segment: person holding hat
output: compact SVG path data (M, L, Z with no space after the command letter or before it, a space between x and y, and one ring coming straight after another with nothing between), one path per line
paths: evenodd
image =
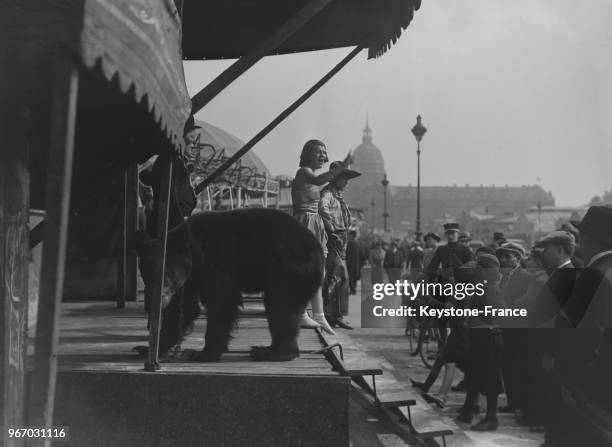
M327 235L322 218L319 214L319 204L321 196L321 187L332 179L347 166L349 157L339 165L328 171L318 175L314 173L328 161L325 144L319 140L314 139L306 142L303 147L300 157L299 168L292 183L291 194L293 206L293 215L298 221L312 232L321 244L324 255L327 256ZM315 329L319 327L326 332L334 335L335 333L326 320L324 315L322 289L319 289L311 301L313 314L311 319L305 310L299 325L303 328Z
M327 186L322 191L318 207L325 229L327 236L326 272L323 287L323 295L326 318L332 327L340 327L346 329L353 329L347 322L343 320L348 313L348 272L346 264L347 237L351 221L350 212L342 194L350 179L360 176L360 173L347 168L341 161L335 161L330 164L330 171L335 173Z
M561 311L561 317L558 321L558 326L565 327L596 328L612 328L612 209L605 206L592 206L588 210L583 219L578 225L585 267L577 280L573 291L567 303Z

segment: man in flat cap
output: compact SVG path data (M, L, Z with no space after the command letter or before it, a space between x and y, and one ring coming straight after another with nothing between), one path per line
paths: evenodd
M555 230L535 242L532 252L539 260L548 274L549 278L537 297L525 297L519 300L520 307L524 307L528 309L527 322L527 327L552 327L559 312L565 305L573 289L578 272L572 262L572 258L575 247L575 240L573 235L567 231ZM530 302L524 301L528 298Z
M555 378L550 365L567 361L566 352L569 344L566 339L577 334L573 331L541 330L534 328L553 327L560 310L566 303L572 291L578 273L571 261L575 246L575 240L572 234L566 231L556 230L536 241L532 250L532 255L544 268L548 277L545 283L536 289L537 293L532 294L528 293L521 299L517 300L518 307L524 307L527 311L527 315L522 323L527 327L527 356L523 362L523 380L527 385L527 396L522 409L525 420L529 425L545 426L551 437L559 422L558 408L561 404L561 389Z
M322 218L328 238L327 243L326 272L323 287L323 294L326 317L332 327L340 327L346 329L353 329L343 318L348 314L348 271L346 265L346 253L348 233L351 221L349 209L343 197L342 193L350 179L360 176L360 173L344 167L338 173L321 192L321 198L319 204L319 214ZM335 161L330 164L330 171L336 170L343 162Z
M499 410L503 412L515 412L524 406L526 398L526 390L522 378L522 360L526 354L526 332L521 329L506 329L503 333L504 344L503 365L503 374L507 400L507 405ZM525 294L533 277L521 267L521 261L525 254L525 249L518 243L505 242L495 252L502 268L502 277L499 288L507 306L511 308L517 307L516 301Z

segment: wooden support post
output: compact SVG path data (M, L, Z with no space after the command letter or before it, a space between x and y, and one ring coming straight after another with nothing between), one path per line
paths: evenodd
M78 86L78 69L71 55L59 48L54 58L54 71L52 104L50 118L51 130L48 153L46 195L46 213L40 282L40 293L36 334L34 360L28 405L28 425L35 427L52 427L53 417L57 363L57 348L59 336L59 317L63 291L64 269L69 213L70 196ZM48 437L43 445L50 446L52 441Z
M3 430L0 436L0 443L6 447L22 446L24 440L6 437L8 427L25 427L25 367L27 351L28 268L29 255L28 232L30 181L28 153L31 142L28 134L31 124L28 118L29 106L25 93L30 87L23 78L23 65L15 55L17 51L13 45L9 50L2 41L0 53L1 76L0 91L1 102L0 137L2 144L0 148L0 426Z
M198 93L192 97L192 113L195 114L200 110L229 85L241 75L261 59L271 53L290 37L307 23L326 6L333 0L312 0L273 33L244 55L212 81Z
M127 168L123 175L123 198L121 206L122 208L122 216L120 245L118 257L117 292L117 308L125 308L125 301L136 301L137 287L137 257L134 247L134 235L138 228L138 168L136 163Z
M137 286L138 268L137 253L135 249L135 244L134 239L135 235L138 230L138 214L139 192L138 165L135 163L127 169L127 190L128 194L126 203L127 211L127 255L126 276L127 274L127 288L126 301L137 301Z
M163 283L166 251L166 247L172 176L172 159L170 154L160 154L161 171L160 188L160 197L154 199L158 201L157 241L159 241L151 285L151 301L148 358L145 362L144 367L146 371L154 371L159 369L159 343L160 337L162 304L161 297Z
M210 184L221 174L236 162L262 139L267 135L294 111L300 106L326 83L357 55L363 48L362 46L356 46L350 53L315 84L292 104L281 113L249 141L238 151L227 160L205 179L194 188L197 194Z

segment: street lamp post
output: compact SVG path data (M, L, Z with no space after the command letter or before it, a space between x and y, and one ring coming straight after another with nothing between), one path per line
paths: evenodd
M387 205L387 189L389 182L385 172L382 182L383 187L384 207L384 211L382 215L383 216L384 228L384 229L385 234L388 230L388 219L389 215Z
M421 123L422 116L418 115L416 124L411 130L417 141L417 205L416 228L416 239L420 241L421 233L420 203L420 143L427 130Z
M373 199L371 203L370 202L371 208L371 223L372 233L374 233L375 225L375 202Z

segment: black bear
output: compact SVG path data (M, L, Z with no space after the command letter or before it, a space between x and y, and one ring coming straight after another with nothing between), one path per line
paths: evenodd
M291 360L299 356L297 341L300 315L323 281L324 263L322 248L312 233L285 212L267 209L242 209L231 211L201 213L192 216L171 230L168 234L162 301L164 305L160 340L160 356L182 339L200 313L199 300L207 307L207 325L204 349L193 357L198 361L217 361L227 349L231 331L237 319L243 293L264 292L264 303L272 340L271 346L254 348L251 355L257 360ZM141 233L138 249L146 296L152 273L152 264L159 247L157 242ZM183 294L182 300L176 291Z

